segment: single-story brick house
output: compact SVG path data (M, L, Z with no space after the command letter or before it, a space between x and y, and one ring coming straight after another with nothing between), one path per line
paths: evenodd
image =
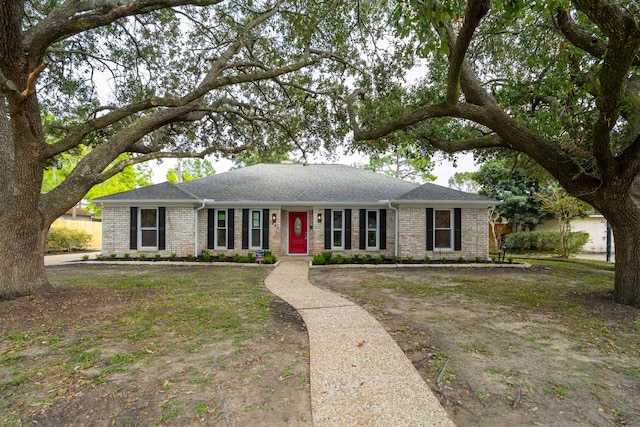
M103 205L103 254L154 254L183 256L200 254L206 250L213 254L240 255L266 248L276 255L311 255L329 251L347 256L361 254L422 258L427 255L434 259L463 257L470 258L489 256L487 208L495 204L495 200L428 183L422 185L357 168L340 165L259 164L180 184L163 183L99 198L93 201Z

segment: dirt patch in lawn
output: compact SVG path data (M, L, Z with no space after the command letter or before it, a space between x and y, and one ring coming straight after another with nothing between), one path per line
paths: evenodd
M612 299L613 273L594 266L535 261L530 270L484 269L312 269L310 275L312 283L339 293L364 307L382 323L411 360L458 426L509 426L532 425L559 426L640 426L640 310L616 304Z
M73 425L77 426L138 425L178 426L189 425L224 426L311 426L308 372L308 342L304 323L290 306L267 292L262 284L270 268L161 266L69 265L48 268L50 280L58 288L53 294L0 301L0 425Z

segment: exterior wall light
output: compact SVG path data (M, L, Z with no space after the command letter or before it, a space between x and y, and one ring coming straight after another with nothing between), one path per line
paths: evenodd
M271 219L272 223L272 224L276 224L277 218L277 217L276 213L272 213Z
M323 217L321 212L320 211L317 215L317 222L320 223L322 222Z

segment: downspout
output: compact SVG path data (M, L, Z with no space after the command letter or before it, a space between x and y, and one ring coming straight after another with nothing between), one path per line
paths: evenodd
M394 256L398 258L399 249L398 251L399 239L399 212L398 208L393 207L390 200L386 200L387 203L389 208L395 211L395 240Z
M203 209L205 208L206 203L208 200L206 199L202 199L201 203L203 204L199 207L195 209L194 220L194 256L198 257L198 252L197 254L198 248L198 212ZM209 201L213 202L213 200L209 200Z

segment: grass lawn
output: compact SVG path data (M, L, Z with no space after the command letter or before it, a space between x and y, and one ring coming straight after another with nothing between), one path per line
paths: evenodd
M310 425L311 418L308 385L308 348L306 332L292 310L264 289L263 281L271 268L167 266L73 265L48 268L50 280L59 288L55 294L0 302L0 425L222 425L279 425L284 418L292 421L288 425Z

